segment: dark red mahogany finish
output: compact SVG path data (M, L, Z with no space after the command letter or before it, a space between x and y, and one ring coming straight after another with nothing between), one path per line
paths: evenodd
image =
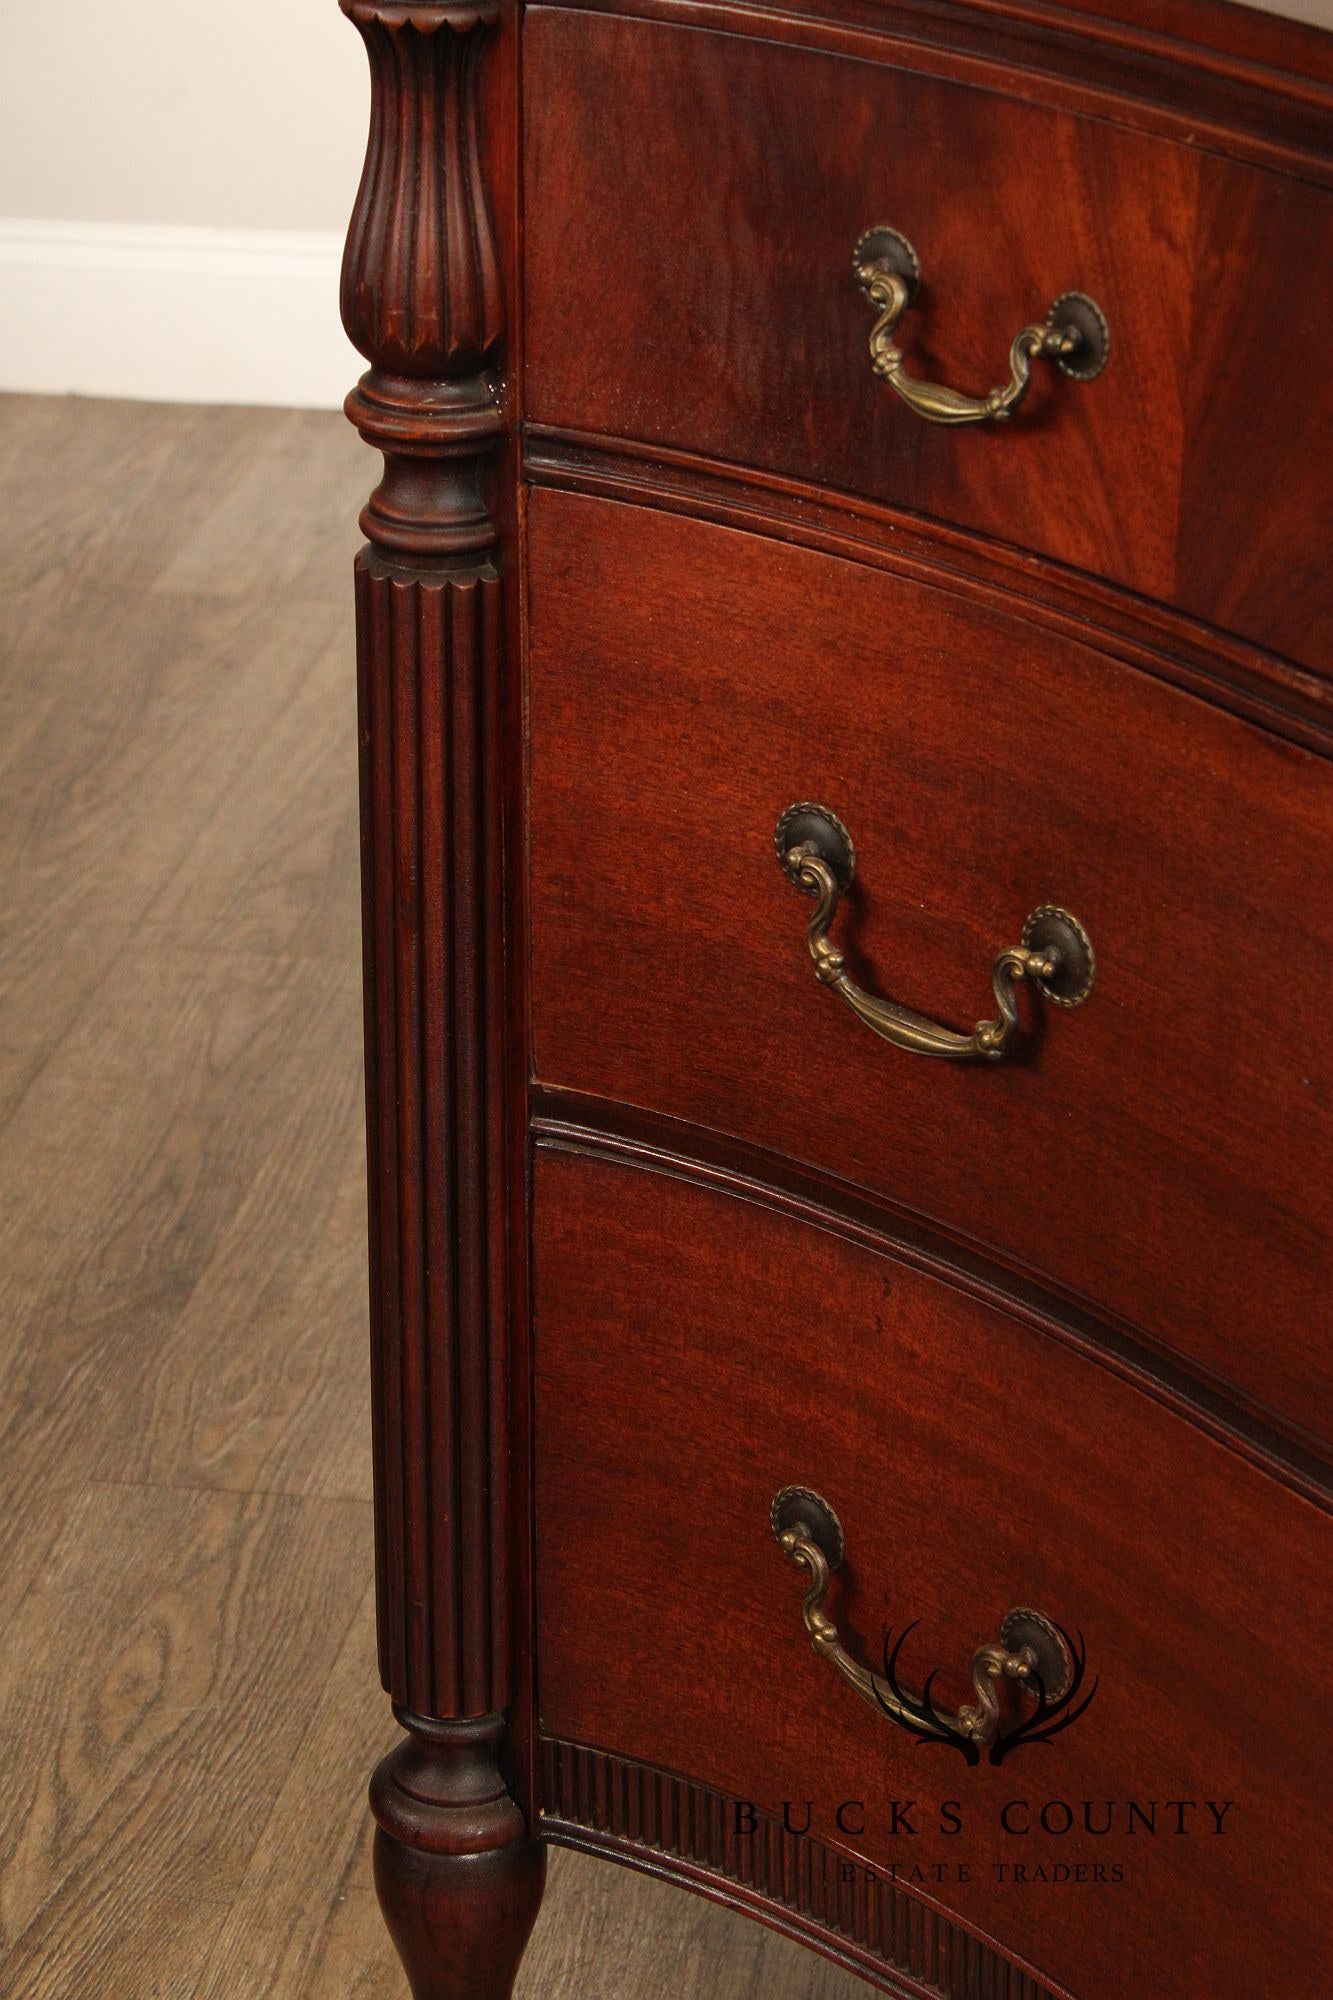
M1229 156L1192 120L1145 132L1135 106L1089 85L1073 92L978 59L870 32L879 9L846 7L847 27L779 8L771 39L734 40L729 9L648 2L653 22L538 6L526 14L527 192L534 218L527 254L528 411L535 422L657 443L861 494L1090 570L1316 669L1333 666L1333 608L1321 581L1333 504L1333 435L1312 375L1326 308L1333 207L1327 158L1302 153L1289 174ZM1092 295L1110 319L1113 361L1094 385L1072 385L1045 369L1010 431L966 434L912 420L870 372L865 342L873 316L852 278L852 249L864 229L884 222L906 234L922 260L923 286L898 333L913 372L978 393L1002 379L1009 338L1070 288ZM1234 477L1244 478L1244 506L1226 504Z
M1045 1334L828 1228L797 1227L764 1203L597 1158L539 1154L534 1198L538 1627L543 1731L564 1743L609 1746L653 1770L703 1772L723 1799L748 1799L781 1822L783 1800L813 1801L812 1830L823 1844L884 1874L947 1864L933 1900L1034 1967L1055 1990L1119 1998L1126 1940L1151 1953L1152 1990L1177 2000L1317 1991L1308 1979L1331 1945L1320 1845L1310 1839L1309 1695L1327 1671L1311 1658L1305 1606L1323 1595L1328 1521L1316 1508ZM865 1661L879 1665L885 1631L921 1619L902 1656L909 1690L938 1666L944 1703L966 1697L965 1664L1012 1604L1033 1604L1084 1638L1097 1694L1059 1739L971 1771L954 1752L919 1744L865 1707L811 1650L800 1623L801 1579L770 1539L768 1505L786 1482L812 1485L838 1509L849 1548L833 1609ZM1084 1831L1081 1801L1147 1800L1195 1799L1192 1834L1128 1833L1122 1804L1110 1832ZM996 1868L1038 1859L1123 1865L1123 1881L1014 1886ZM1007 1799L1076 1801L1077 1825L1044 1842L999 1824ZM918 1800L913 1833L890 1834L891 1800ZM1221 1989L1211 1941L1226 1934L1231 1986ZM1262 1699L1245 1690L1254 1647L1264 1655ZM1235 1801L1216 1836L1205 1801ZM945 1800L956 1800L961 1832L940 1825ZM624 1808L603 1799L601 1823L615 1825Z
M497 1757L504 1724L498 1715L446 1724L396 1710L410 1737L382 1761L371 1784L371 1803L378 1823L374 1847L375 1880L385 1917L415 1993L427 2000L440 1993L484 2000L510 1992L541 1896L546 1861L541 1843L527 1837L527 1824L498 1770Z
M1333 771L1325 758L1261 732L1064 633L1051 634L985 598L699 522L542 490L529 507L533 1033L539 1079L747 1138L871 1189L1023 1269L1042 1273L1293 1435L1333 1436L1333 1362L1326 1317L1333 1276L1333 1180L1309 1168L1333 1155L1333 1047L1323 1025L1333 951ZM1065 904L1089 926L1101 970L1090 1001L1070 1015L1025 1004L1026 1040L1016 1060L990 1067L929 1062L888 1048L815 981L803 935L810 908L776 867L772 834L784 806L819 799L846 820L857 849L857 883L836 931L862 984L966 1031L988 1010L990 961L1040 902ZM1181 1256L1182 1243L1208 1242L1207 1259Z
M505 2000L540 1901L545 1855L510 1791L504 1719L514 1700L514 1530L511 1510L506 1025L507 974L503 932L504 592L493 555L498 537L481 478L503 429L496 370L503 336L501 268L480 165L478 62L498 20L498 7L341 0L369 48L374 93L370 147L343 270L343 321L372 366L348 400L348 414L384 457L385 477L361 517L370 543L357 560L373 1363L381 1670L410 1739L379 1768L374 1787L377 1889L418 2000Z
M344 321L370 366L347 410L384 462L357 563L377 1546L382 1677L407 1736L374 1777L376 1882L416 2000L507 2000L541 1894L545 1838L596 1849L728 1901L916 2000L1121 2000L1137 1952L1143 1992L1311 2000L1325 1985L1311 1832L1328 1669L1308 1616L1326 1575L1327 937L1333 679L1326 577L1333 40L1214 0L605 0L520 10L509 0L340 0L370 52L373 129L345 262ZM764 1509L784 1480L823 1482L855 1537L837 1603L867 1644L893 1614L925 1617L935 1659L954 1668L1019 1595L1096 1635L1097 1708L1033 1764L940 1780L810 1652ZM846 918L861 974L966 1027L984 1007L987 962L1037 900L1068 900L1097 939L1099 989L1084 1014L1034 1023L1012 1068L969 1074L879 1046L810 977L800 904L769 849L781 806L819 795L857 821L861 886ZM1093 1894L887 1878L883 1832L783 1834L781 1798L961 1796L976 1823L1004 1796L1234 1799L1234 1836L1156 1841L1153 1866ZM927 280L902 332L913 367L975 391L996 380L1011 334L1071 286L1094 293L1112 318L1113 361L1093 385L1041 380L1007 434L931 431L871 377L851 244L875 221L913 237ZM726 1793L755 1798L755 1835L738 1844Z

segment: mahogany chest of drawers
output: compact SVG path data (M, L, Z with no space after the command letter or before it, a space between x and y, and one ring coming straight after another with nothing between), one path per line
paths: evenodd
M344 321L370 365L347 409L385 463L357 566L377 1520L382 1674L407 1736L374 1777L377 1882L417 2000L508 1996L556 1840L653 1870L796 1934L890 1994L970 2000L1313 2000L1328 1990L1328 1900L1317 1827L1327 1783L1333 1061L1333 602L1326 571L1333 492L1333 36L1217 0L544 0L341 0L371 55L372 136L345 264Z

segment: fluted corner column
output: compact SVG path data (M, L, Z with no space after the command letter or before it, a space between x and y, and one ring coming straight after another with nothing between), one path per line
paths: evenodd
M505 2000L541 1895L542 1855L503 1779L505 1715L514 1695L508 1406L502 772L507 661L496 527L483 499L482 470L504 433L494 379L505 335L500 270L480 158L478 71L499 16L499 1L339 0L368 47L372 84L371 133L342 273L343 324L370 365L345 406L364 438L383 454L384 474L360 516L368 544L356 559L377 1575L381 1674L409 1737L375 1777L376 1885L418 2000Z

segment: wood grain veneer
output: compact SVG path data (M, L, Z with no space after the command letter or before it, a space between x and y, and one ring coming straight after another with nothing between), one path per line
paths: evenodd
M968 531L866 498L814 486L808 481L652 445L554 426L528 425L525 434L523 468L530 482L687 514L815 548L953 590L1025 617L1061 637L1094 641L1102 651L1326 755L1333 746L1333 681L1166 605L1133 596L1098 578Z
M1329 1076L1323 1051L1333 636L1323 560L1329 402L1317 358L1329 307L1333 39L1206 0L602 0L519 9L507 0L341 0L371 54L372 140L349 240L343 315L369 366L348 411L385 460L358 569L381 1668L407 1738L376 1775L378 1883L417 2000L507 2000L540 1891L543 1835L594 1843L734 1899L726 1866L572 1805L555 1741L598 1788L657 1772L682 1811L734 1781L803 1783L830 1691L783 1608L783 1705L753 1651L774 1569L716 1455L732 1438L767 1461L816 1438L888 1574L880 1498L905 1469L930 1514L908 1576L961 1649L978 1637L954 1586L988 1549L1104 1621L1114 1691L1060 1769L1100 1794L1113 1746L1139 1789L1204 1781L1208 1750L1252 1799L1265 1850L1233 1841L1191 1873L1182 1847L1116 1901L1004 1902L949 1916L929 1966L879 1954L804 1896L749 1904L900 1994L1034 1979L1111 2000L1132 1943L1151 1937L1154 1982L1175 1994L1306 1991L1310 1850L1294 1829L1310 1799L1295 1647L1326 1481ZM770 855L777 812L816 795L853 822L862 868L844 932L864 977L965 1026L982 1007L990 958L1038 901L1069 903L1093 931L1102 971L1083 1015L1026 1022L1018 1060L988 1075L916 1063L871 1041L810 979L800 904ZM1042 377L1006 434L922 426L871 375L851 246L878 220L915 240L926 282L902 332L914 366L970 389L994 380L1013 332L1070 287L1096 295L1112 322L1111 366L1086 387ZM664 1481L669 1460L717 1504L707 1623ZM1233 1659L1258 1623L1276 1662L1267 1738L1249 1726ZM901 1304L912 1377L875 1378L836 1299L883 1345ZM782 1375L748 1312L811 1349L812 1373ZM530 1210L536 1140L604 1157L536 1172L560 1196ZM836 1719L829 1740L849 1777L873 1752ZM1252 1560L1270 1599L1256 1612L1237 1577ZM668 1645L644 1612L651 1569ZM607 1160L669 1168L651 1182ZM606 1590L638 1610L608 1622Z
M915 49L867 43L847 52L703 30L689 8L668 23L536 7L526 17L526 188L534 223L526 234L527 406L532 420L661 444L794 475L955 523L1111 579L1327 673L1333 670L1333 633L1321 559L1333 494L1328 417L1301 357L1322 321L1333 192L1199 147L1188 119L1167 136L1135 132L1085 110L1025 101L997 62L955 77L919 74ZM865 344L873 316L852 277L852 246L877 222L903 230L922 258L923 288L898 333L913 372L980 392L1001 378L1010 337L1070 288L1092 294L1110 320L1113 358L1095 383L1072 384L1045 368L1020 416L1004 429L967 433L913 421L871 372ZM1243 463L1245 506L1220 504Z
M537 1075L545 1083L670 1114L697 1126L744 1136L878 1191L1112 1314L1293 1434L1327 1438L1330 1184L1310 1163L1328 1156L1330 1088L1320 1021L1333 911L1333 774L1326 762L987 602L760 538L604 501L537 491L529 505L533 1032ZM863 985L966 1029L987 1008L990 960L1037 903L1062 902L1089 926L1101 967L1093 997L1076 1015L1032 1008L1020 1059L994 1068L924 1062L884 1046L815 982L803 942L809 907L775 866L772 829L785 805L819 799L846 820L858 848L858 881L837 932Z
M805 1826L821 1845L917 1891L1053 1983L1083 1996L1120 1993L1126 1941L1151 1938L1152 1980L1175 2000L1215 2000L1225 1937L1224 1991L1316 2000L1328 1945L1319 1848L1308 1836L1320 1789L1307 1718L1326 1696L1327 1668L1309 1649L1308 1609L1324 1592L1328 1515L1035 1329L883 1256L734 1197L617 1163L542 1150L534 1190L538 1637L543 1732L669 1773L706 1777L711 1791ZM886 1632L920 1619L902 1658L909 1688L938 1666L940 1702L962 1699L967 1661L1012 1604L1032 1604L1085 1641L1092 1704L1056 1741L971 1770L952 1751L920 1743L865 1706L811 1649L800 1620L802 1581L771 1540L767 1511L777 1488L795 1481L829 1497L848 1537L833 1613L862 1659L877 1666ZM647 1845L604 1771L604 1789L572 1806L562 1781L555 1814ZM1000 1879L1001 1864L1120 1863L1123 1878L1076 1886ZM1073 1802L1074 1826L1045 1841L1003 1827L1006 1801L1028 1801L1010 1824L1036 1819L1047 1798ZM1185 1834L1130 1827L1126 1801L1193 1800ZM721 1853L705 1822L686 1854L734 1880L747 1878L744 1841ZM804 1903L825 1931L844 1930L807 1890ZM1082 1800L1096 1801L1093 1832L1083 1829ZM1244 1664L1263 1656L1261 1693ZM1218 1835L1206 1801L1225 1808Z

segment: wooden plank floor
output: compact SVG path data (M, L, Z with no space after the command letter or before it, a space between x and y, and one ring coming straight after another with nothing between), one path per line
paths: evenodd
M0 1995L19 2000L405 2000L369 1884L365 1777L396 1733L373 1666L349 564L374 461L334 415L0 398L0 1699ZM756 1927L675 1890L585 1858L558 1854L518 2000L851 2000L869 1989Z

